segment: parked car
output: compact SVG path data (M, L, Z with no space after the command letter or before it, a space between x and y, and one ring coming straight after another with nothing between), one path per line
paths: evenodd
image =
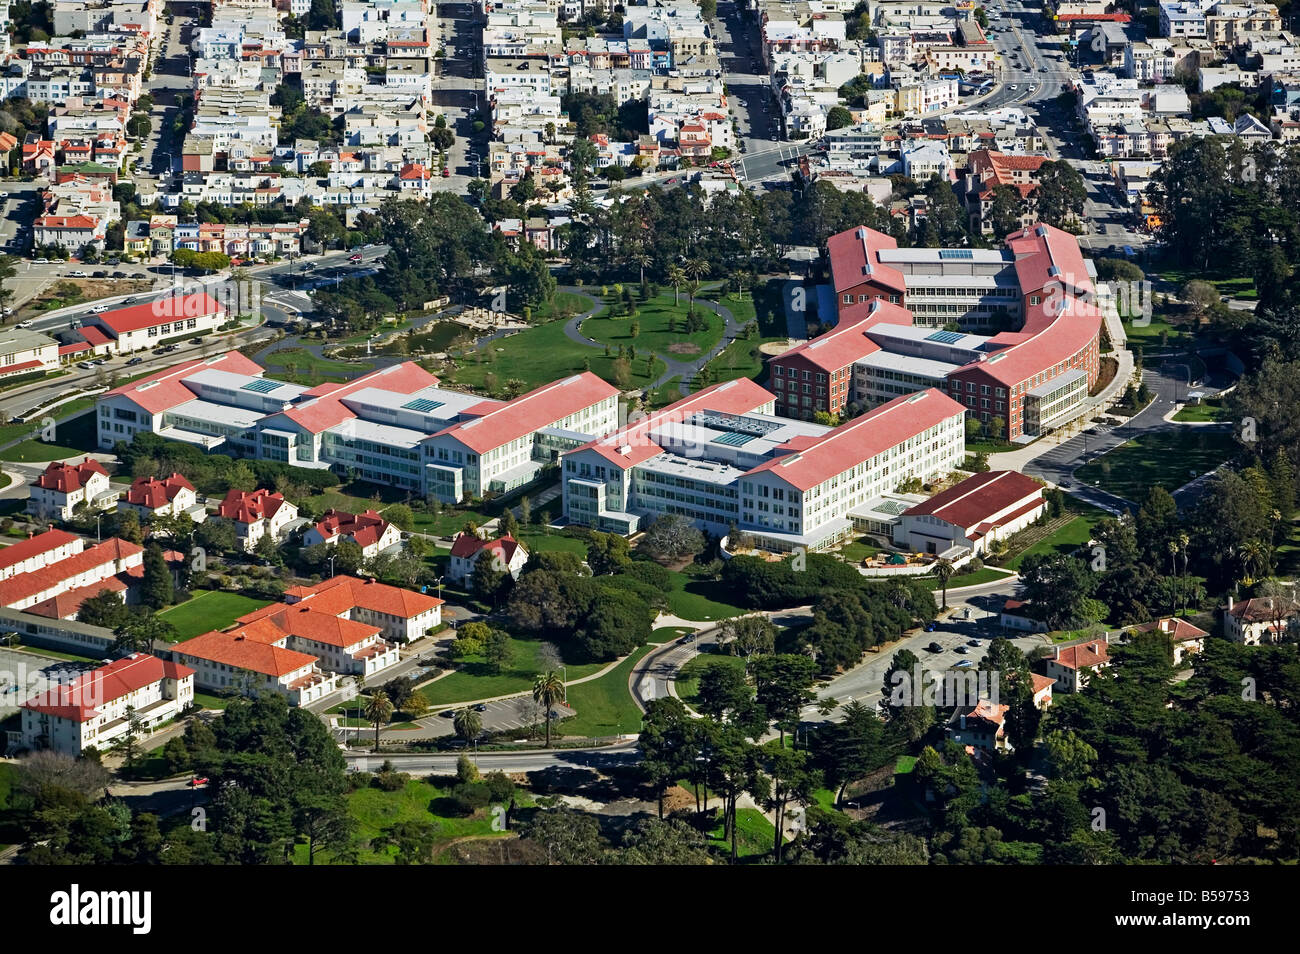
M192 787L201 787L207 785L209 781L208 777L196 776L190 779L186 784Z
M447 178L451 175L449 167L443 167L441 174L442 178Z
M449 709L439 713L440 717L447 718L454 718L455 714L455 709Z
M124 278L128 277L127 273L123 271L119 270L113 272L112 275L113 278Z
M350 256L349 262L356 264L361 263L363 259L361 254L355 254Z
M202 344L204 339L200 336L196 336L188 340L190 344Z
M926 624L925 631L928 632L932 632L936 631L937 627L937 621L931 621Z
M78 278L84 278L89 277L88 273L82 270L75 270L68 273L69 277Z
M78 362L77 368L78 367L82 369L89 370L95 366L89 361Z
M480 703L474 706L474 710L477 712L487 712L487 705L483 703Z
M933 653L939 653L943 651L943 647L938 641L933 641L929 644L928 649Z
M973 638L968 640L967 645L977 647L981 644L977 638Z
M97 270L93 273L92 277L99 279L104 278L108 276L107 272L103 270Z
M108 311L109 306L105 304L101 304L93 307L89 310L91 314L98 314Z
M955 652L959 654L965 655L969 653L968 646L962 645L955 648Z
M131 359L127 362L127 366L135 366L144 362L144 358L139 356Z

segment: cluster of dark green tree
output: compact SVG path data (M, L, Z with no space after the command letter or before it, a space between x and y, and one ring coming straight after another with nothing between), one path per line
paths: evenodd
M1276 148L1270 143L1253 146L1213 137L1185 140L1175 145L1153 180L1151 197L1161 221L1159 233L1175 263L1208 276L1252 278L1260 301L1254 313L1218 307L1210 308L1210 317L1242 356L1255 355L1257 360L1271 354L1293 360L1300 357L1300 282L1295 271L1300 259L1300 147Z
M1300 778L1300 730L1294 717L1300 693L1300 668L1294 644L1250 648L1213 638L1194 659L1195 675L1182 684L1173 680L1172 647L1164 634L1145 634L1125 646L1112 646L1113 666L1094 675L1086 692L1056 697L1043 725L1049 780L1037 789L1025 774L1023 753L996 761L991 775L981 776L960 747L924 751L913 775L936 797L937 831L930 843L936 859L960 863L1126 863L1206 864L1210 861L1293 861L1300 852L1300 812L1293 795Z
M174 472L182 473L200 493L220 495L231 489L251 491L261 486L280 490L290 497L302 497L338 487L342 480L331 471L299 468L277 461L236 458L220 454L208 454L194 445L167 440L153 433L141 432L129 443L119 442L114 449L124 471L132 476L164 477Z
M1153 487L1137 513L1101 520L1094 529L1092 544L1073 553L1029 554L1022 560L1019 572L1032 615L1056 629L1068 629L1103 621L1122 626L1188 611L1209 610L1221 604L1223 594L1261 585L1276 570L1279 548L1289 530L1296 499L1295 468L1290 454L1278 447L1267 461L1257 456L1213 474L1195 505L1181 513L1171 495L1161 487Z
M199 815L184 813L163 824L152 814L133 815L120 800L104 799L106 773L94 778L93 760L60 759L58 772L45 772L30 781L33 799L24 858L38 864L279 864L291 862L300 849L308 863L326 849L333 860L348 860L361 847L344 796L348 788L342 755L319 718L303 709L289 707L282 697L274 695L256 701L234 700L212 724L191 721L183 738L168 742L167 756L174 766L208 777L211 800Z

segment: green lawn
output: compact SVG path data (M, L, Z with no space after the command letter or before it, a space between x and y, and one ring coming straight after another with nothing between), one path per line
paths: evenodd
M70 402L52 412L66 417L56 424L54 441L50 443L32 438L24 440L0 453L0 460L15 462L47 462L71 457L97 449L96 415L84 411L93 409L94 403L91 399ZM11 440L33 433L37 426L36 422L20 425L7 425L0 429L0 441Z
M648 400L651 408L656 409L667 406L681 399L680 387L683 378L679 375L671 378L648 394Z
M32 654L70 662L91 664L98 666L103 664L105 657L76 654L29 644L24 642L20 638L16 648L29 650Z
M376 788L360 789L346 796L350 813L358 823L358 838L366 844L400 822L429 822L438 831L434 851L454 839L469 836L490 836L501 834L492 830L492 817L488 811L481 810L468 817L456 817L438 812L448 794L446 790L422 781L411 779L404 788L394 792L386 792ZM378 852L365 847L358 858L361 864L394 864L394 849ZM306 864L306 844L297 846L295 863Z
M691 627L661 627L653 630L651 636L651 642L661 645L665 643L670 642L694 631Z
M1196 477L1213 469L1232 456L1238 449L1230 433L1222 430L1207 428L1184 428L1143 434L1075 471L1075 478L1135 502L1144 500L1150 487L1161 486L1172 492Z
M728 595L721 582L693 578L685 572L671 572L671 583L667 595L670 612L685 619L695 621L711 621L741 615L745 610L724 601Z
M274 350L266 355L264 363L269 376L297 383L317 384L327 381L341 381L348 380L373 369L374 365L366 362L352 363L317 357L305 348L285 347Z
M694 657L681 667L675 685L677 696L686 704L694 708L698 701L697 695L700 680L706 671L715 668L730 668L743 671L745 663L742 657L729 655L706 653Z
M586 298L580 295L569 292L557 292L551 302L544 302L531 308L531 317L532 321L544 321L562 317L568 317L585 312L591 306Z
M669 292L645 302L636 301L637 315L633 318L625 316L612 317L612 308L601 315L590 318L583 322L580 329L584 335L603 344L608 344L616 350L619 345L636 348L638 360L643 361L642 355L649 353L672 356L682 360L688 360L710 351L722 338L724 323L722 317L702 305L697 305L696 310L706 320L706 327L690 334L684 330L688 308L687 296L682 296L680 304L674 305L674 295ZM634 338L630 326L638 324L638 333ZM675 330L668 330L671 321ZM615 299L609 298L612 307Z
M1096 518L1080 516L1067 523L1050 535L1030 546L1007 563L1007 568L1017 571L1024 558L1030 554L1050 554L1057 553L1064 554L1072 552L1085 544L1091 539L1092 529L1096 522Z
M465 659L462 668L425 686L421 691L431 706L442 706L531 690L534 678L543 671L543 664L539 656L542 646L541 641L510 638L512 657L511 664L500 674L492 674L481 656L470 656ZM585 663L567 666L567 676L570 681L589 675L600 670L604 663Z
M1275 550L1275 556L1277 575L1283 578L1293 578L1300 573L1300 523L1293 520L1285 525L1282 531L1282 535Z
M1163 318L1153 317L1145 325L1137 325L1127 320L1122 323L1128 340L1130 344L1138 344L1148 347L1157 345L1166 346L1180 346L1192 343L1193 336L1183 328L1175 326Z
M607 358L601 348L585 346L572 341L564 334L564 320L555 320L490 342L481 349L459 353L457 368L441 375L448 386L491 391L501 387L510 379L519 379L528 390L583 371L589 362L591 371L607 381L616 383L616 346ZM648 363L645 349L638 344L638 357L628 362L627 387L645 387L665 372L667 366L655 358Z
M985 567L978 570L955 575L948 581L947 589L951 591L957 588L991 582L1004 578L1009 575L1004 571L990 567ZM940 592L942 587L939 581L932 577L923 577L921 582L933 591Z
M838 551L844 559L853 563L860 563L869 557L875 556L881 550L870 541L874 538L864 535L844 545Z
M218 696L196 691L194 697L196 704L206 709L223 710L234 700L230 698Z
M270 601L254 599L241 594L219 591L205 591L182 604L163 610L158 616L176 628L179 641L185 641L206 632L224 629L234 623L237 618L267 605Z
M641 726L641 714L629 691L628 684L631 672L638 661L656 647L646 646L633 653L607 674L596 680L570 687L568 691L568 705L575 710L575 716L560 722L560 730L567 736L599 737L623 733L638 733ZM570 667L571 679L575 668Z
M714 383L740 378L758 378L764 371L763 357L760 347L763 343L776 340L755 338L749 339L738 338L730 343L724 350L707 365Z
M752 808L738 808L736 813L737 835L737 857L744 858L761 856L772 852L775 837L775 827L762 812ZM708 833L710 843L729 854L731 842L722 840L724 825L720 820L718 826Z
M1173 417L1173 421L1198 423L1205 422L1218 422L1224 419L1226 412L1220 402L1203 402L1198 405L1185 405Z
M518 536L529 552L540 552L555 551L576 553L585 560L588 544L584 540L558 533L527 531L521 531Z

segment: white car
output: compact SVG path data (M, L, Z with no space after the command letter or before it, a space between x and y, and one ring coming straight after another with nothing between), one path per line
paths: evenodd
M91 314L99 314L104 312L108 310L108 305L101 304L93 307L89 310Z

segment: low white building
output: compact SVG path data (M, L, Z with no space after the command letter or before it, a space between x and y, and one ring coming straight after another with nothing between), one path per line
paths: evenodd
M1257 645L1280 642L1288 635L1300 628L1300 606L1293 600L1277 597L1258 597L1234 602L1230 595L1224 614L1224 632L1228 639L1247 645Z
M371 559L378 554L401 542L401 531L372 510L357 514L331 509L325 512L320 520L304 533L303 544L309 546L323 543L331 547L343 540L350 540L360 547L364 558Z
M0 377L56 370L59 366L58 342L43 334L26 329L4 329L0 336Z
M951 556L964 552L982 553L995 540L1005 539L1033 523L1046 509L1042 484L1014 471L990 471L973 476L905 511L894 531L894 543L917 552Z
M165 478L142 477L136 478L118 504L119 509L133 511L143 520L161 516L172 516L188 512L192 514L197 509L197 493L193 485L180 473L174 472Z

